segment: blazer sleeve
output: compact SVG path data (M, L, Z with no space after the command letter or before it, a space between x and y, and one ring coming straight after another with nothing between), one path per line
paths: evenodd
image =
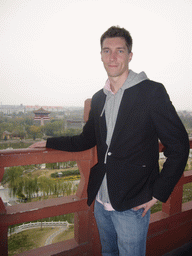
M189 153L189 142L188 135L170 100L168 95L163 85L159 85L153 93L152 98L152 103L150 108L151 116L157 132L158 137L165 148L164 155L166 156L166 160L161 171L158 176L153 185L153 196L163 202L166 202L172 191L182 175L186 165Z
M82 133L80 135L72 136L65 136L49 138L47 140L46 147L58 150L73 152L83 151L91 148L95 146L96 145L96 141L94 125L94 121L93 106L91 106L91 109L89 114L89 118L83 129Z

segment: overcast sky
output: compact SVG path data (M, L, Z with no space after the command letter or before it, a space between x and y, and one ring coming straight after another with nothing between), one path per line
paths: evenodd
M167 90L173 103L177 110L192 110L192 0L0 0L0 104L46 105L61 106L83 106L85 99L89 98L104 85L107 78L100 56L100 35L112 25L118 25L129 30L133 38L133 58L129 67L136 72L145 71L150 79L163 83Z

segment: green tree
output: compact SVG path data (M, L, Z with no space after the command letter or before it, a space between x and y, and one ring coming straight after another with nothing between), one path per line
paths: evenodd
M60 121L56 120L58 121L53 120L53 121L46 124L45 125L43 128L46 135L49 136L60 136L64 134L64 127L63 120L58 120Z
M71 195L72 191L72 182L68 181L67 183L66 181L66 192L67 196Z
M57 169L58 168L58 164L56 163L46 163L46 168L51 169Z
M46 194L48 196L51 191L51 180L48 178L44 176L41 176L41 178L40 176L38 180L39 184L39 189L42 193L43 191L44 198Z
M13 196L17 195L17 192L22 190L23 183L22 180L22 175L24 170L23 167L19 166L15 166L17 167L11 167L6 169L5 174L3 179L3 183L8 183L8 186L10 190L10 195L14 195Z
M62 184L63 185L61 180L58 180L54 181L54 193L58 198L59 196L60 195L62 191L62 186L63 188Z
M12 133L14 137L18 137L22 139L24 139L26 137L26 133L25 128L23 125L19 124L18 125L16 122L15 127L12 131Z
M34 179L34 191L38 196L39 190L38 178L36 176Z
M35 179L33 179L30 177L25 177L24 180L24 191L27 196L27 198L30 202L33 194L33 192L34 194L36 189L35 186Z
M71 136L80 134L82 130L81 129L77 129L69 128L71 129L67 129L64 135L67 136Z
M76 161L70 161L69 164L70 167L74 167L76 165Z
M33 140L34 140L38 137L42 137L41 131L41 127L39 126L31 125L28 129L29 134L32 136Z

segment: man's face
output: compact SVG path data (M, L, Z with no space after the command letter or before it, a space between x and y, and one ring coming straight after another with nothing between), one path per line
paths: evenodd
M119 77L125 74L128 75L128 65L132 58L132 53L128 53L128 49L126 45L125 39L120 37L116 37L114 38L106 38L103 42L103 43L101 51L101 58L107 73L109 77Z

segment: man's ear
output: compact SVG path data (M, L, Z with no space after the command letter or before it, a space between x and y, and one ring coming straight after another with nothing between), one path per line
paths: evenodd
M129 54L128 62L130 62L132 60L133 54L132 52L130 53Z

